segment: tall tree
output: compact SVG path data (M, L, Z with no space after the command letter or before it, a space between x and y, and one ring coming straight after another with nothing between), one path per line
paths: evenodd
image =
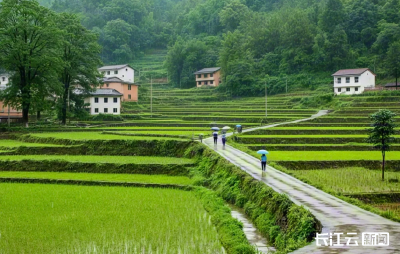
M391 45L387 51L386 64L388 69L391 75L393 75L395 77L396 91L398 87L398 80L400 69L400 42L396 42L392 44Z
M62 65L58 52L61 36L61 32L55 24L56 14L46 8L41 6L35 0L4 0L0 5L0 65L15 75L10 85L10 90L18 92L18 96L10 97L11 102L20 104L22 108L23 118L24 123L28 124L29 112L32 100L33 87L36 85L54 85L59 84L57 78L57 72Z
M390 147L391 143L393 143L395 139L392 137L395 132L395 126L393 118L397 115L389 110L380 110L380 111L370 116L373 123L372 125L373 129L368 129L369 135L367 142L373 144L375 149L381 150L382 156L382 181L384 181L385 159L386 151L390 151Z
M342 4L341 0L328 0L328 1L323 12L322 13L320 20L320 26L322 30L328 33L334 32L333 31L337 25L341 25L344 21L346 18L346 13Z
M61 47L62 55L62 59L64 63L64 67L61 73L60 78L63 85L63 91L61 96L62 104L61 120L64 125L66 124L67 112L67 103L68 96L72 83L79 84L82 89L89 91L92 87L92 85L97 85L101 76L97 69L102 63L99 56L101 49L98 43L98 36L81 25L80 21L76 15L64 13L60 13L59 16L59 21L58 25L64 30L63 39Z

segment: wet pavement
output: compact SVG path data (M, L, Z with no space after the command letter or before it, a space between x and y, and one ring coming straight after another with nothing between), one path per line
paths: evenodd
M332 245L328 235L321 237L328 238L327 243L330 247L326 247L323 240L317 242L323 246L317 246L316 241L309 245L292 253L314 253L318 254L331 253L362 253L383 254L400 253L400 223L394 222L350 204L303 182L293 177L268 166L267 165L266 174L262 176L260 161L252 156L245 153L228 145L223 149L222 143L219 139L218 145L214 146L212 138L204 139L205 144L213 149L230 162L238 166L256 179L263 182L278 192L287 194L290 199L296 204L301 205L310 210L313 215L321 222L323 226L322 233L344 233L339 235L340 241L344 246L331 246L337 243L337 234L332 236ZM385 232L390 234L389 241L389 246L368 247L363 245L362 240L362 233L368 232L377 233ZM298 120L291 122L281 123L244 130L245 133L252 130L270 128L286 124L307 121L320 116L327 114L327 111L321 111L310 118ZM385 240L380 236L380 244L384 244ZM355 244L355 240L359 246L348 246L351 244Z

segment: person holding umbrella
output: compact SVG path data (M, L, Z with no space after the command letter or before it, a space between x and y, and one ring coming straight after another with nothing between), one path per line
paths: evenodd
M217 144L218 136L218 132L213 132L214 142L215 146Z
M213 132L214 142L215 146L217 144L218 136L218 131L221 130L217 127L212 127L211 130L215 131Z
M267 157L266 155L270 153L269 152L265 150L261 150L257 151L257 153L262 155L261 158L261 167L263 172L265 172L266 171Z
M226 132L231 128L228 126L226 126L222 128L222 139L223 147L225 147L226 141Z

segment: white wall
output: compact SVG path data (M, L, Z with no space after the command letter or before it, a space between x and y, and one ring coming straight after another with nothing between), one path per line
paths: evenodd
M344 76L335 76L334 79L334 93L337 94L344 94L348 95L355 94L359 94L363 93L365 89L363 88L371 88L375 87L375 75L371 73L373 72L367 71L366 71L360 75ZM350 82L346 84L346 78L350 78ZM358 83L355 82L355 77L358 77ZM338 81L338 78L341 78L341 82L339 85ZM355 87L358 87L358 91L355 91ZM338 91L338 88L341 88L341 92ZM350 88L350 91L346 91L348 90L345 88Z
M352 87L335 87L334 89L334 93L338 95L343 94L343 95L347 95L360 94L364 92L364 88L363 86L357 87L359 86L354 86ZM351 89L349 90L351 91L347 91L347 88ZM358 91L356 91L356 87L358 88ZM341 89L340 93L339 90L339 89Z
M9 82L9 78L8 74L0 74L0 86L1 88L5 88L6 86Z
M118 70L117 69L118 73L116 75L115 72L117 70L105 70L104 73L104 77L108 77L106 78L113 77L117 77L122 80L128 82L134 83L134 69L131 68L127 66ZM107 73L109 72L110 74Z
M366 88L371 88L375 87L375 75L374 75L369 71L365 71L360 77L359 83L363 85Z
M117 96L113 97L96 96L94 97L85 98L85 103L89 103L90 105L90 114L92 115L101 114L99 113L107 114L111 114L118 115L120 114L121 106L121 97ZM104 103L104 98L108 98L108 103ZM99 98L99 99L98 103L95 103L95 98ZM113 108L117 108L117 113L113 112ZM105 108L107 108L109 112L105 113L104 111ZM115 104L114 102L114 98L117 98L117 102ZM98 108L98 112L96 113L94 108Z

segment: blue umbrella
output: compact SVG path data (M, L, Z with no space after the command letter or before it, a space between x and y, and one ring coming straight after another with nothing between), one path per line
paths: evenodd
M266 154L264 155L269 154L269 152L265 150L260 150L256 152L258 153L256 154Z
M236 127L241 127L241 125L236 125Z
M221 130L217 127L212 127L211 130L217 131Z

